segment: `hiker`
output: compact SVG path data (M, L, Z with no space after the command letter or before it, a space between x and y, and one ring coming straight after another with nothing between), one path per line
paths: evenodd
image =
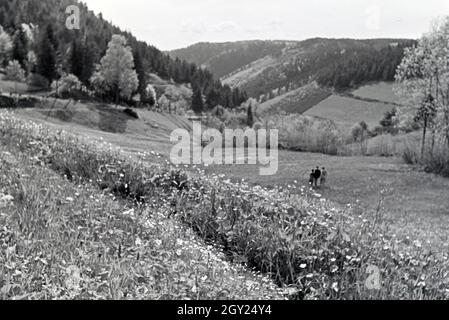
M310 175L309 184L309 185L313 187L315 179L315 171L313 168L312 171Z
M326 182L327 176L327 172L324 166L322 169L320 183L320 187L323 187L324 189Z
M321 176L321 172L318 166L314 172L314 185L317 189L318 187L318 180L319 180Z

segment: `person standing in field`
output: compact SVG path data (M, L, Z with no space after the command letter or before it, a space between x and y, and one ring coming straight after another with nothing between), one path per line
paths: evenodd
M314 172L314 185L317 189L318 187L318 180L319 180L321 176L321 172L318 166Z
M313 168L312 171L310 175L309 181L309 185L313 187L315 180L315 171Z
M327 174L328 174L326 169L325 168L324 166L322 169L320 183L320 187L323 187L324 189L326 182L327 178Z

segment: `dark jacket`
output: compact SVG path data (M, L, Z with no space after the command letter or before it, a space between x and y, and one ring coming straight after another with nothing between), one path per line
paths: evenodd
M321 171L319 170L315 170L314 175L315 179L319 179L321 176Z

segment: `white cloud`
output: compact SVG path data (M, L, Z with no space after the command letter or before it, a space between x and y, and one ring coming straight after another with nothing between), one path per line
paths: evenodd
M239 29L239 27L236 22L232 21L223 21L219 23L219 24L215 26L214 31L220 33L235 31Z
M196 21L190 20L182 24L179 30L180 32L184 32L194 34L201 34L205 32L206 30L206 28L205 24L201 21Z

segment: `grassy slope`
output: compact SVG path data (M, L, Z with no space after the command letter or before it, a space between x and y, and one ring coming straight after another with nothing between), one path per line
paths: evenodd
M449 179L419 171L402 163L401 159L378 157L344 157L328 156L320 154L300 153L285 151L279 151L279 172L274 176L259 176L257 167L248 165L234 166L215 166L207 168L208 173L224 174L236 181L243 179L251 183L269 187L294 185L295 180L301 185L307 185L308 176L312 168L318 166L325 166L329 172L328 185L325 189L319 191L324 197L342 205L350 204L356 214L364 212L372 216L377 209L380 200L383 199L381 212L393 231L390 233L413 239L417 238L423 243L430 241L430 248L445 250L449 250L449 198L447 194L449 187Z
M271 191L259 188L251 188L242 184L233 184L203 175L200 179L188 179L189 188L182 192L173 186L179 186L179 175L165 171L160 165L138 162L105 145L99 145L81 141L65 134L54 135L32 124L25 124L7 115L2 115L2 141L13 150L26 150L28 156L38 163L45 164L60 173L70 172L81 178L94 180L98 185L106 184L105 189L120 197L127 195L126 188L136 192L140 189L151 201L150 210L158 212L159 206L168 209L164 216L176 215L205 238L223 247L225 251L239 261L269 273L281 283L294 285L290 298L319 298L333 299L406 297L411 298L445 296L444 289L439 285L441 269L439 256L430 256L423 262L418 250L408 250L400 256L393 252L391 247L383 248L385 243L396 247L400 240L386 237L367 231L381 227L376 219L362 220L356 217L351 217L344 211L335 207L332 203L312 198L302 191L299 196L277 189ZM365 266L375 263L387 277L380 291L373 293L358 284L366 279ZM112 229L116 242L111 253L121 259L127 254L126 258L135 261L134 250L125 250L123 231ZM133 283L119 277L118 281L109 285L117 294L111 296L121 298L124 291L134 293ZM173 260L167 261L168 267L179 266L184 251L178 249ZM422 290L422 284L417 285L414 279L422 276L429 281L430 290ZM58 259L62 254L46 255L35 260L55 258L52 265L65 261ZM144 221L138 221L130 233L134 236ZM82 282L82 288L91 293L90 282ZM49 247L57 237L45 238L44 243ZM411 266L409 261L415 257L419 260L417 268ZM82 272L91 275L91 268L81 265ZM24 227L39 228L41 224L31 223ZM199 289L195 283L190 292L197 293ZM38 178L47 176L43 173L30 175ZM73 158L64 157L67 152L72 154ZM16 197L20 206L23 197ZM50 295L57 295L53 286ZM84 227L73 229L79 233ZM27 276L23 285L30 283ZM17 221L8 221L13 227ZM68 255L77 245L68 249ZM20 287L14 279L11 284ZM116 274L109 272L107 279ZM129 270L131 262L123 268ZM70 289L66 283L62 290ZM75 280L80 280L75 271ZM49 196L50 204L55 202ZM100 243L107 240L100 237ZM210 277L204 277L200 279L205 281ZM57 241L56 248L62 247ZM48 231L44 223L43 231ZM158 263L156 270L162 269ZM117 188L117 183L124 188ZM142 216L137 212L136 218Z
M167 213L171 211L170 202L153 199L152 204L137 207L118 199L107 191L102 192L92 184L74 184L46 167L36 158L30 159L30 154L24 154L3 138L0 153L0 246L5 249L0 251L0 299L232 299L282 299L282 295L270 281L246 270L240 266L227 262L223 254L207 245L189 229L170 219Z
M350 203L356 205L358 200L363 209L372 210L378 205L381 190L389 190L384 207L388 218L393 220L398 228L405 220L417 226L421 231L414 231L416 228L402 230L406 233L411 230L410 235L417 232L425 239L431 235L424 230L443 230L440 221L448 212L449 203L445 195L449 187L449 183L446 179L410 170L410 168L401 164L402 160L395 158L371 157L332 157L319 154L297 153L285 151L280 151L280 171L273 177L262 177L258 175L257 167L249 166L229 166L208 168L208 172L223 173L235 178L244 178L254 183L268 186L285 185L295 180L302 180L304 184L310 170L317 165L328 167L330 172L330 186L322 192L326 197L343 205ZM179 125L187 125L182 118L146 111L142 112L142 118L147 118L158 123L164 129L142 126L141 121L127 120L127 134L117 134L102 131L86 122L81 121L68 123L49 117L43 117L41 110L17 110L18 114L21 118L34 120L58 129L63 129L78 135L83 135L93 138L99 138L120 146L133 153L154 151L168 157L170 151L169 130L175 128ZM86 117L80 112L78 116L86 121ZM421 181L425 181L426 189L422 186ZM438 245L446 242L444 238Z
M396 158L370 157L332 157L319 154L297 153L285 151L280 151L280 171L273 177L262 177L258 175L257 167L249 166L229 166L208 168L208 172L225 173L231 177L247 179L251 182L267 186L284 185L296 180L304 179L304 184L310 170L317 165L328 167L330 172L330 182L329 189L324 190L325 196L344 205L349 203L356 204L357 199L367 210L374 210L380 198L381 189L389 189L384 212L395 214L391 218L409 219L411 223L422 220L437 221L444 218L449 206L448 200L445 195L449 187L449 183L447 179L411 170L408 166L401 165L402 161ZM93 118L92 112L87 115L78 110L76 117L81 118L74 122L69 123L50 117L46 118L44 110L17 110L18 116L24 119L32 119L51 127L62 129L75 134L103 140L119 146L133 153L155 151L168 158L170 150L169 131L181 126L189 125L186 121L179 117L145 111L140 111L142 118L157 122L159 128L145 125L140 121L128 119L126 133L118 134L102 131L86 120ZM429 227L428 223L417 223L417 226ZM430 222L436 228L440 228L439 223ZM421 181L426 181L426 188L422 187ZM396 224L399 226L402 220L398 220Z
M26 93L31 90L36 89L26 84L13 81L10 81L4 80L5 75L1 74L0 75L0 93L7 93L14 92L22 94Z
M72 103L66 108L67 101L57 100L56 105L52 108L54 99L48 100L48 107L44 108L24 109L16 111L17 115L22 118L35 121L52 127L58 129L63 129L74 134L80 134L95 138L104 139L129 150L142 150L160 152L164 152L169 141L171 132L176 129L183 128L187 130L191 130L191 124L184 118L179 116L145 110L137 110L140 118L137 120L126 115L119 109L109 105L93 103Z
M397 237L391 235L383 222L372 216L343 210L316 194L311 194L296 184L285 189L276 187L272 190L240 184L234 184L205 175L200 170L201 178L189 180L189 189L179 192L179 176L161 171L162 167L149 159L144 163L121 154L107 146L83 142L64 134L52 135L43 128L19 122L7 115L1 117L2 141L13 150L19 148L26 151L27 157L38 163L45 163L60 173L70 172L78 177L92 180L119 196L126 195L127 187L134 194L140 190L151 200L153 212L161 206L168 209L165 216L173 212L205 238L222 245L225 251L240 261L271 274L274 278L282 283L294 285L292 298L320 298L324 299L359 298L409 298L446 297L441 277L445 265L442 254L433 255ZM360 283L366 280L365 268L369 264L378 265L385 277L380 291L374 292L365 289ZM115 244L113 253L123 258L125 247ZM114 288L123 289L127 282L120 277ZM176 265L183 253L174 252L179 257L169 261L168 266ZM42 174L30 174L34 178L48 175ZM73 158L64 157L66 153L72 154ZM58 193L55 199L64 199ZM55 201L49 196L50 204ZM52 244L47 238L45 244ZM41 225L33 223L32 227Z
M356 123L364 121L372 128L379 125L379 121L383 118L385 112L391 110L394 106L389 104L364 101L347 97L332 95L304 113L307 115L320 118L331 119L336 123L346 127L350 127Z
M389 103L400 103L400 98L395 93L393 89L395 83L389 82L380 82L363 86L352 92L354 96L368 99L372 99L381 101Z

